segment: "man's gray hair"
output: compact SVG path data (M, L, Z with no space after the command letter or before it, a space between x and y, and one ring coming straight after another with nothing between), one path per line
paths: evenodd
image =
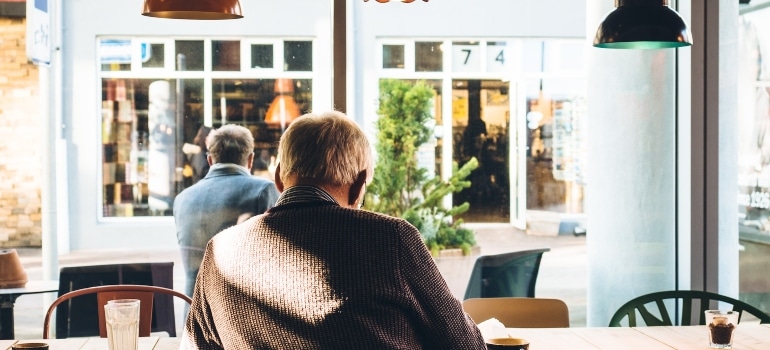
M209 155L213 158L214 163L230 163L247 166L249 156L254 150L254 139L250 130L242 126L232 124L228 124L212 131L207 138Z
M280 139L278 154L280 165L280 176L282 180L292 173L300 179L309 179L333 185L349 185L353 183L361 171L368 171L372 166L372 153L368 139L362 129L349 117L337 110L323 113L308 113L294 120L287 129Z

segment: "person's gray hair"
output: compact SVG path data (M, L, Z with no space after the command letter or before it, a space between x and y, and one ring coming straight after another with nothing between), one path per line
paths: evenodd
M299 117L292 122L280 139L278 154L280 167L280 176L283 180L292 173L300 179L312 180L338 186L352 184L361 171L368 171L372 166L372 153L368 139L362 129L349 117L339 111L332 111L321 113L309 113Z
M231 163L246 166L248 163L248 159L254 148L254 139L250 130L242 126L232 124L228 124L212 131L207 138L208 144L208 153L212 158L214 163Z

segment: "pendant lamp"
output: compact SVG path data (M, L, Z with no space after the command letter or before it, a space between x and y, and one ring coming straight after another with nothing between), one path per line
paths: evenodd
M600 48L631 49L657 49L682 47L691 45L691 37L687 24L678 14L668 6L668 0L615 0L616 9L609 13L602 22L597 30L593 45Z
M292 79L280 78L282 79L276 79L274 85L274 92L276 95L268 109L265 117L265 121L267 124L280 125L282 133L290 123L300 115L300 109L293 97L294 89L294 84Z
M243 17L242 13L241 6L238 0L145 0L143 8L142 15L152 17L175 19L204 20L238 19Z
M410 3L416 1L414 0L401 0L401 2L406 3ZM377 2L382 3L386 3L390 1L391 0L376 0ZM364 2L368 2L370 0L364 0ZM428 2L428 0L423 0L424 2Z

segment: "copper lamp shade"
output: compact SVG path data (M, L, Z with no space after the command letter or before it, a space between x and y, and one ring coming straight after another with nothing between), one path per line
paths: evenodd
M686 23L678 14L668 6L668 0L615 0L616 9L609 13L600 25L596 33L593 45L600 48L635 49L654 49L683 47L691 45L691 36Z
M284 79L276 79L274 86L274 92L276 95L268 109L265 118L265 122L269 124L280 125L282 131L295 119L300 116L300 109L292 95L294 92L294 84L292 79Z
M242 13L241 6L238 0L145 0L143 8L142 15L152 17L175 19L206 20L239 19L243 17Z

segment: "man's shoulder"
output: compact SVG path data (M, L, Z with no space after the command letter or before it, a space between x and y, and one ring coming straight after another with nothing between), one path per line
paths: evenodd
M268 184L273 184L273 181L271 181L265 178L257 176L249 175L243 177L250 179L248 181L254 182L255 183L267 185Z
M407 220L401 218L367 210L346 209L342 208L346 211L350 210L355 214L351 216L346 216L351 220L358 220L372 225L383 226L390 226L394 228L408 228L412 226Z

